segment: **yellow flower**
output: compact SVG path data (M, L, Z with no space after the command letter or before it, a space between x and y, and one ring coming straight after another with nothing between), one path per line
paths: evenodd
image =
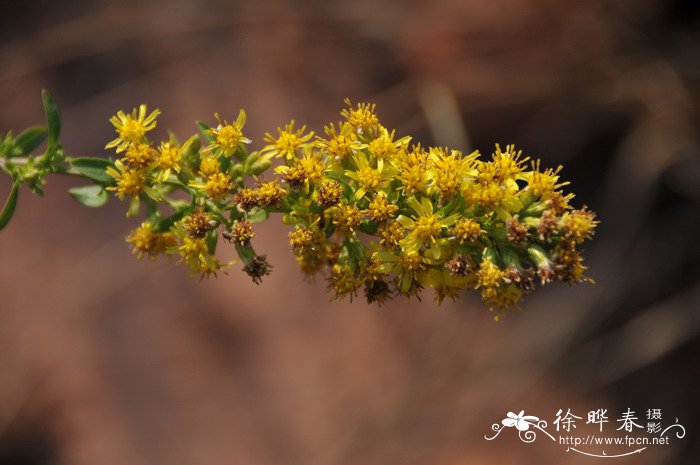
M453 233L456 238L462 242L469 243L473 243L483 236L484 232L478 222L469 218L460 218L453 228Z
M115 180L118 185L105 188L114 192L121 200L126 196L136 197L146 190L146 175L142 169L128 167L119 160L117 160L114 168L109 166L105 172Z
M355 204L342 204L334 208L332 221L338 230L347 234L352 234L363 218L360 210Z
M325 237L321 231L316 227L312 227L296 226L295 229L288 234L289 242L292 249L295 254L298 254L310 252L312 253L320 249L325 241Z
M156 120L160 112L159 108L147 115L147 106L143 104L137 109L133 109L131 113L127 115L121 110L109 120L115 127L118 137L105 146L106 149L115 148L117 153L124 151L130 144L143 142L146 133L156 127Z
M347 267L336 264L331 269L331 273L329 279L329 288L334 291L336 299L341 299L349 295L351 301L363 283L362 279L354 274L352 270Z
M207 177L220 172L221 165L217 157L212 155L203 155L200 161L199 168L199 174L204 177Z
M358 187L355 192L355 199L361 199L367 193L382 191L388 187L395 172L394 169L388 166L378 164L377 168L373 168L367 158L364 154L359 153L352 157L357 168L354 170L346 170L345 174L348 178L352 179L357 183Z
M590 238L594 235L595 229L599 222L595 220L595 213L587 209L584 205L583 208L564 213L560 221L560 225L566 237L579 244Z
M378 271L385 274L394 274L397 278L397 287L399 292L403 295L408 296L416 294L420 291L422 287L419 281L420 276L427 270L427 264L426 259L417 253L408 253L404 251L398 254L386 251L373 252L372 259L379 262Z
M526 174L526 179L528 182L528 189L534 194L545 200L550 198L554 192L569 184L569 182L559 182L559 174L563 168L560 164L555 170L550 168L543 171L540 170L540 160L537 160L532 163L532 171Z
M409 253L413 253L418 251L427 240L435 244L437 238L441 235L443 228L451 226L459 220L459 214L455 214L445 217L434 213L432 202L426 197L422 198L420 202L413 196L406 201L418 215L411 218L401 215L396 219L409 233L401 242L402 247Z
M133 252L140 261L145 255L154 260L156 256L165 252L167 248L175 245L175 235L169 232L163 233L157 233L153 231L153 225L147 221L142 223L139 227L132 231L126 239L126 242L133 244Z
M182 155L182 147L171 140L167 142L162 142L159 147L158 152L157 167L160 171L159 180L163 181L168 179L171 173L171 171L180 172Z
M367 211L369 218L377 222L382 222L393 218L395 214L398 210L398 206L390 203L386 196L382 194L376 194L368 205L368 209Z
M207 232L211 231L217 224L209 213L208 213L202 208L199 209L187 216L182 221L182 225L189 236L195 238L201 238L205 237Z
M399 246L401 241L405 235L405 229L395 220L380 227L377 234L380 239L380 244L385 247L392 248Z
M429 154L422 149L420 145L415 145L411 151L401 150L398 154L395 163L398 169L397 179L402 183L401 190L407 195L414 195L425 191L427 184L427 176L428 172L426 169L429 163Z
M274 180L270 182L260 184L258 188L254 192L255 195L260 205L264 207L272 207L276 205L285 197L287 193L279 184L277 180Z
M348 98L344 100L347 108L341 111L341 114L357 134L373 134L377 132L379 127L379 121L375 111L376 105L374 104L358 103L354 109L351 102Z
M249 220L234 221L229 234L228 232L226 237L229 241L239 245L246 245L250 243L251 239L255 237L255 233L252 224Z
M455 195L460 192L463 182L479 154L476 151L465 157L457 150L451 150L448 154L448 149L435 148L431 148L429 154L431 165L429 172L429 177L433 181L428 192L431 193L437 192L442 200L450 199Z
M202 237L196 238L188 236L178 225L174 231L180 241L179 244L169 249L172 252L179 254L181 258L180 263L184 262L193 275L198 274L202 278L214 275L219 271L229 267L233 262L222 264L212 253L207 246L206 239Z
M268 154L273 157L284 157L287 159L291 159L295 157L298 150L314 136L313 131L305 134L306 126L302 126L299 130L294 131L294 120L285 126L284 130L277 128L279 136L276 138L267 132L263 140L270 143L260 151L260 155Z
M293 188L299 188L303 186L308 187L312 185L321 183L326 169L324 160L320 154L311 150L307 150L301 158L297 158L292 161L292 166L280 166L275 169L275 173L282 174L286 182Z
M227 157L233 156L240 144L252 142L243 135L243 127L246 121L246 113L241 109L235 122L229 123L223 119L223 122L217 112L214 115L218 122L217 126L206 131L215 140L206 148L214 150L216 156L221 155Z
M315 192L316 200L321 207L325 208L329 208L339 203L343 192L343 188L338 182L327 180L325 180L319 188Z
M379 131L379 135L367 144L368 149L377 161L378 168L380 169L385 160L392 160L398 153L401 148L407 145L410 140L410 136L404 137L394 142L395 131L390 132L386 129L382 127Z
M230 176L227 174L218 172L206 177L204 181L191 181L189 185L195 188L206 192L207 196L212 200L217 201L223 200L229 193L233 187L233 183Z
M505 152L502 151L499 144L495 144L496 149L492 155L492 162L479 163L479 170L478 179L483 182L489 182L502 183L507 180L514 180L519 177L523 170L522 165L529 160L529 157L522 157L522 151L516 151L514 145L508 145Z
M335 126L331 123L330 125L324 127L324 131L328 137L328 139L317 137L317 141L320 148L328 154L333 161L342 161L349 158L352 155L361 147L356 135L353 131L353 127L347 123L343 124L339 124L340 131L336 130Z
M421 275L419 279L422 285L432 287L435 292L435 297L440 305L446 297L450 297L453 301L459 298L470 282L469 277L460 275L453 274L448 268L430 268L427 273Z
M123 159L131 166L135 168L143 168L148 166L153 160L155 154L154 151L149 144L143 143L133 143L127 148Z

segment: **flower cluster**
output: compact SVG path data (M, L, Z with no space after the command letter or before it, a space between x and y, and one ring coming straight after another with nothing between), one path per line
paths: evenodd
M471 289L478 292L497 318L508 308L517 308L518 301L537 286L554 281L573 283L588 281L580 252L581 243L591 238L598 223L593 212L584 207L576 210L570 205L573 195L561 191L568 183L560 180L560 169L544 169L513 146L497 146L490 157L439 147L423 147L381 125L374 105L346 103L341 122L325 126L321 136L290 123L263 138L268 144L258 152L248 152L244 135L245 114L242 110L234 123L219 119L215 128L198 122L207 145L201 147L197 135L181 144L173 135L156 147L146 136L155 126L159 111L148 112L145 105L129 114L121 112L111 119L119 136L106 146L121 156L107 172L115 180L109 188L120 198L131 197L130 215L137 214L142 203L148 208L148 219L127 238L138 256L176 255L196 274L205 276L229 266L215 259L218 231L237 251L247 273L257 282L270 271L270 264L251 247L255 224L276 211L291 228L288 241L302 271L309 276L323 274L336 298L353 297L362 291L368 301L381 303L395 296L418 296L424 287L432 287L438 304L447 298L456 299ZM257 179L278 159L273 180ZM174 195L175 191L184 191L188 197Z
M126 216L138 215L143 205L147 208L147 219L126 238L139 260L145 256L152 259L160 255L178 256L180 262L186 265L194 275L209 276L229 267L232 263L221 262L215 255L220 230L224 239L234 244L246 270L257 283L271 269L264 257L255 253L251 244L254 233L251 223L267 218L267 211L262 208L274 206L287 193L277 182L261 183L255 190L245 186L246 179L259 174L270 166L269 158L254 152L249 154L245 146L251 141L243 136L246 115L242 109L234 122L228 122L215 115L218 125L211 127L199 122L203 139L209 144L203 147L197 135L182 143L173 135L156 146L148 137L148 133L156 127L159 109L149 113L145 104L127 114L121 111L110 120L119 136L105 147L113 148L120 157L105 171L112 179L112 184L105 188L121 199L129 197L131 202Z

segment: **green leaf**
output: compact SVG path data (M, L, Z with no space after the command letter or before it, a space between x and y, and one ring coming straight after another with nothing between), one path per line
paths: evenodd
M16 181L13 185L9 195L1 212L0 213L0 231L8 224L14 213L16 208L18 196L19 188L20 184Z
M82 157L84 158L74 158L70 160L70 165L79 172L88 178L102 184L109 185L113 184L114 179L106 173L106 169L113 166L113 162L109 160L100 158Z
M90 185L88 186L82 186L69 189L69 194L79 202L84 205L93 208L98 208L103 206L108 201L108 196L103 186L97 185Z
M48 126L48 144L50 148L55 147L58 143L61 128L60 115L58 108L52 96L47 90L43 90L42 93L43 102Z
M214 141L215 139L212 135L206 132L212 128L205 123L201 121L197 121L196 124L202 134L203 138L208 142L210 143Z
M44 127L38 126L27 128L15 138L15 149L18 150L17 155L28 155L40 145L47 137L47 131Z

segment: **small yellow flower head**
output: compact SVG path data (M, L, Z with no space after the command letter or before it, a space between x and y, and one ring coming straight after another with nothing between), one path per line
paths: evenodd
M157 164L159 169L164 170L173 170L179 173L180 169L180 165L182 157L182 148L177 144L167 141L169 142L162 142L159 147Z
M492 156L492 162L481 163L479 169L479 179L483 182L489 182L502 183L507 180L516 178L523 170L523 164L529 160L529 157L522 157L522 151L516 151L514 145L508 145L505 152L501 150L500 144L495 144L496 148Z
M109 121L112 123L116 130L118 137L107 144L105 148L116 148L117 154L127 149L131 144L143 142L146 133L156 127L156 120L161 111L157 109L147 115L147 106L142 104L138 109L133 109L131 113L127 115L122 111L117 112L115 116L111 117Z
M264 207L271 207L275 206L285 197L287 193L279 184L277 180L260 184L258 188L256 189L254 194L257 198L260 205Z
M549 195L549 198L544 202L552 211L559 215L564 213L572 208L569 203L574 196L573 194L569 194L565 195L556 191Z
M528 180L528 187L535 195L540 197L543 199L548 199L562 187L568 185L570 182L563 182L559 183L559 174L563 168L561 165L554 169L547 169L541 172L540 165L540 160L532 161L532 171Z
M178 251L184 261L199 260L200 256L208 254L208 250L206 244L205 239L201 237L192 237L186 236L182 239L182 243L178 247Z
M343 189L339 182L332 181L324 181L320 188L316 192L316 199L319 205L324 208L329 208L338 204L340 201L343 191Z
M134 143L129 146L124 156L125 161L132 167L137 168L142 168L148 166L153 161L155 154L154 150L150 146L149 144L141 143Z
M188 235L193 238L202 238L206 236L206 233L212 230L216 224L213 220L210 214L206 213L203 209L200 208L183 219L183 226Z
M464 243L475 243L485 234L478 222L470 218L461 218L455 225L452 232L455 237Z
M299 130L294 131L294 121L291 122L285 126L284 130L277 128L279 136L276 138L269 133L265 134L264 141L271 143L260 152L263 153L270 152L276 157L284 157L288 159L293 159L296 155L298 150L314 136L313 131L305 134L306 126L302 126Z
M399 246L405 235L405 230L398 222L394 221L383 225L378 230L378 235L380 239L380 244L385 247L392 248Z
M378 170L368 166L361 169L357 172L357 178L358 182L362 188L366 191L372 191L377 188L380 184L382 179L381 174Z
M334 208L333 218L332 222L341 233L352 234L363 218L360 210L355 204L343 204Z
M402 184L401 190L407 195L413 195L424 192L427 186L428 167L430 162L429 153L422 149L419 143L408 152L404 146L399 152L395 161L398 171L397 178Z
M418 251L427 240L434 244L437 238L441 235L443 228L454 225L458 221L459 215L455 214L444 218L435 214L432 202L427 197L423 197L419 202L415 197L411 197L406 201L416 212L417 216L411 218L401 215L396 219L400 224L410 232L404 239L401 244L407 252L412 253Z
M431 215L427 216L421 216L416 219L413 231L416 236L422 239L429 239L433 240L438 237L441 231L441 227L437 215Z
M206 155L201 158L199 168L199 174L204 177L210 176L220 172L220 163L217 157L209 155Z
M255 237L255 233L252 224L249 220L240 220L233 223L230 233L225 236L229 241L235 244L240 245L247 245L250 243L251 239Z
M523 295L523 291L513 284L509 284L496 288L484 288L482 291L482 298L489 307L489 311L495 311L494 319L499 320L507 309L515 308L517 311L517 305L522 299Z
M483 260L477 273L477 283L476 288L493 289L504 283L504 272L489 260Z
M390 132L382 128L380 135L368 143L368 149L376 159L384 159L391 160L397 155L401 146L408 142L407 138L399 141L394 141L395 131Z
M459 298L467 286L469 281L465 276L454 274L447 269L441 269L431 268L426 274L422 275L420 279L422 285L433 287L438 304L441 304L448 297L454 301Z
M435 148L430 150L430 158L432 162L432 166L429 174L433 182L432 191L439 193L441 200L450 199L460 192L463 181L471 168L478 152L473 153L467 157L463 157L460 151Z
M374 104L358 103L354 109L349 99L345 99L345 101L347 108L341 111L341 116L343 116L348 124L353 128L356 133L361 134L375 134L379 128L379 120L375 112L376 105Z
M308 151L300 158L295 159L292 166L281 166L276 169L276 172L281 173L284 179L292 189L297 189L303 186L307 187L311 185L320 183L323 179L325 170L325 163L322 157L317 153Z
M503 188L498 184L494 182L486 182L484 183L469 183L467 188L464 193L465 200L470 204L475 204L490 207L500 204L506 194Z
M335 292L335 299L341 299L347 296L352 300L363 283L363 281L358 277L347 267L336 264L331 268L331 273L329 279L329 288Z
M260 203L257 191L249 188L242 188L234 195L233 200L234 204L242 211L246 212L251 211L255 207L259 206Z
M125 166L118 159L115 163L115 168L110 167L106 171L108 175L115 179L118 185L107 187L107 190L112 190L121 200L126 196L136 197L143 192L146 187L146 177L143 170Z
M204 182L190 182L190 186L197 188L197 189L205 191L207 195L211 200L218 201L223 200L229 193L233 187L233 183L230 176L227 174L218 172L208 176Z
M377 222L383 222L393 218L398 210L398 206L391 203L385 195L377 194L373 198L371 202L369 203L367 211L369 218Z
M175 238L172 233L157 233L153 231L153 225L149 222L143 222L139 227L132 231L126 239L126 242L133 244L133 252L140 261L145 255L154 260L156 256L165 252L168 247L174 245Z
M418 281L419 276L426 271L427 267L422 256L417 253L408 253L402 252L396 261L393 272L397 275L398 283L398 290L402 295L407 296L415 295L422 289L422 285Z
M581 209L565 213L561 219L561 227L566 237L572 239L574 242L579 244L590 238L594 235L594 231L599 222L595 220L595 213L589 210L585 206Z
M241 110L236 121L231 123L221 119L218 114L214 114L219 124L214 128L207 130L207 133L215 139L208 148L214 149L217 155L222 155L228 157L232 156L238 148L240 144L246 144L252 142L244 137L242 132L246 119L245 111Z
M592 280L584 275L584 271L588 268L583 265L583 258L576 249L576 245L574 241L563 241L553 250L553 259L557 276L561 281L573 284Z
M324 131L329 139L318 138L319 146L335 161L341 161L347 159L353 155L355 150L359 148L359 144L357 139L357 135L353 132L351 126L346 124L341 126L340 132L336 131L334 124L324 127Z
M288 234L290 246L295 254L300 254L310 252L315 252L321 250L323 246L324 238L323 233L316 228L312 227L296 226L294 230Z

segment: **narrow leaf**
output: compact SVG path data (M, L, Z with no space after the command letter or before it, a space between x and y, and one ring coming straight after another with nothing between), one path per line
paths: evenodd
M1 212L0 213L0 230L2 230L9 222L13 215L16 208L18 196L19 188L20 184L16 182L13 185L9 195Z
M214 141L215 139L212 135L206 132L212 128L205 123L201 121L197 121L196 124L197 126L201 132L203 137L206 141L210 143Z
M114 179L106 173L106 169L113 166L113 164L110 160L98 158L83 157L85 158L75 158L69 161L71 166L85 176L102 184L108 185L113 184Z
M28 155L34 150L46 139L47 131L44 127L36 126L27 129L20 133L15 140L15 149L18 150L17 155Z
M84 205L93 208L98 208L103 206L107 202L108 198L107 193L103 187L99 185L91 185L87 186L77 187L69 189L69 194L79 202Z
M58 142L61 128L60 115L58 108L52 96L47 90L43 90L42 93L43 102L48 126L48 143L50 147L56 146Z

